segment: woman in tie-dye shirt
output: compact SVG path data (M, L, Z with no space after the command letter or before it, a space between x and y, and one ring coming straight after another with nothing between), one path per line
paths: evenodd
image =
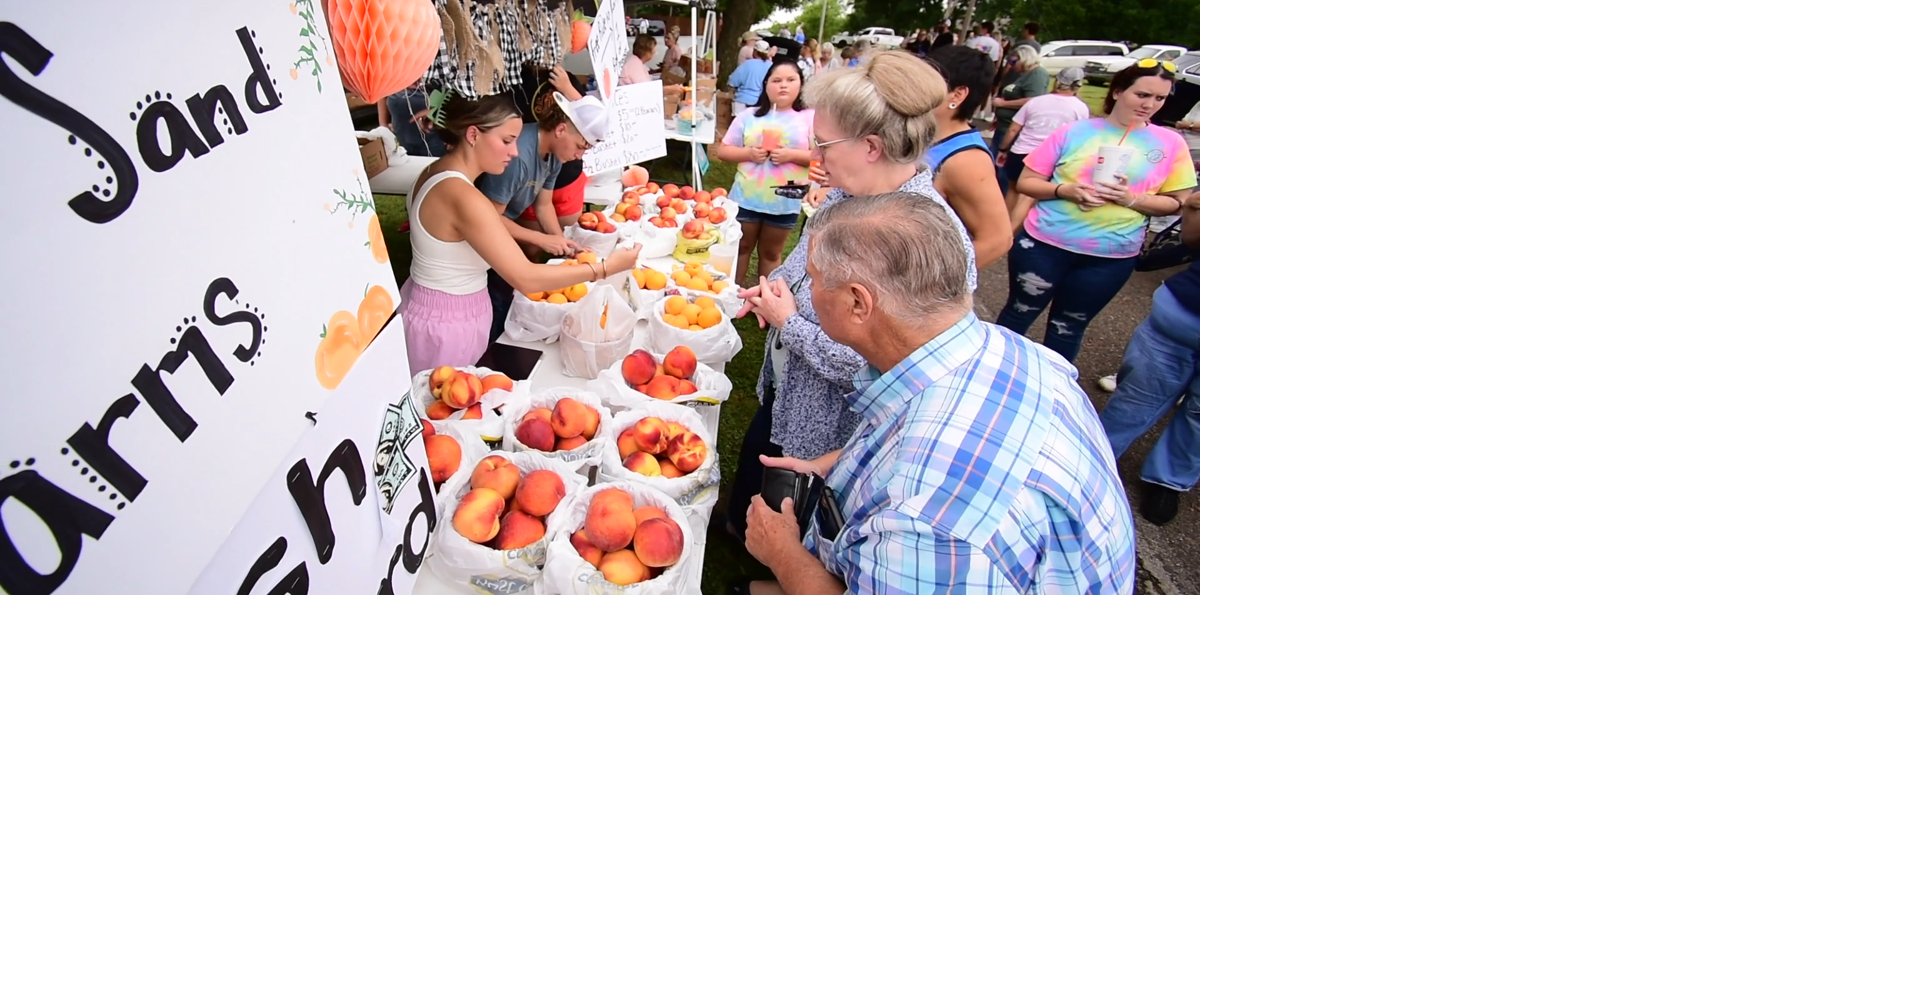
M802 78L795 60L785 55L775 59L765 78L759 103L748 114L733 121L723 141L712 146L714 156L740 165L730 196L741 208L739 214L742 232L736 271L744 278L756 247L759 252L760 273L779 265L788 235L798 222L800 199L780 196L774 189L784 185L807 186L811 156L813 111L806 109L801 96ZM741 286L750 286L756 281L742 278Z
M1117 72L1109 89L1103 118L1084 120L1059 128L1028 156L1015 188L1038 201L1017 230L1008 257L1009 297L996 323L1024 334L1043 310L1049 313L1044 345L1071 361L1076 357L1088 324L1127 283L1142 247L1150 217L1179 213L1182 197L1198 183L1190 152L1179 133L1149 122L1171 92L1175 77L1170 63L1146 61ZM1093 181L1102 146L1129 147L1133 169L1111 185Z

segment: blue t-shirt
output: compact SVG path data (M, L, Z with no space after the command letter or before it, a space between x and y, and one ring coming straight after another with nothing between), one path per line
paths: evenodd
M756 58L740 64L729 78L728 85L735 89L735 101L748 105L753 105L759 103L765 79L770 71L772 64L769 60Z
M475 187L495 202L505 204L504 216L516 220L533 204L540 190L551 190L555 188L563 165L555 155L539 155L539 131L536 122L525 122L518 139L519 155L500 174L480 174Z

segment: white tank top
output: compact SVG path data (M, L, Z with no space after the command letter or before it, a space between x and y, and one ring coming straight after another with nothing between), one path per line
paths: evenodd
M409 207L409 236L413 254L410 278L416 285L450 294L469 294L485 289L489 265L466 241L448 242L433 237L421 223L419 209L430 190L443 180L453 176L467 182L461 172L448 170L429 178L419 189L417 197Z

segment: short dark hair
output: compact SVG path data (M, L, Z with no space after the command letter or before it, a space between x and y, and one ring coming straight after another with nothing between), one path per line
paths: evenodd
M1176 82L1178 77L1157 62L1149 67L1142 67L1136 64L1128 66L1115 74L1110 84L1105 101L1104 113L1111 113L1114 109L1117 95L1123 93L1142 77L1157 76L1170 82Z
M1028 21L1023 26L1023 32L1029 35L1033 35L1037 37L1040 27L1039 23L1034 21Z
M957 114L962 121L969 120L991 95L996 69L993 59L979 49L962 46L947 46L930 53L926 58L941 73L949 90L960 87L967 87L967 95L959 104Z

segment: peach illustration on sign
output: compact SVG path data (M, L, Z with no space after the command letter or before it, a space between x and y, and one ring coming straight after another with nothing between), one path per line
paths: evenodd
M373 285L364 295L356 314L345 311L336 312L329 320L321 335L315 358L316 377L324 389L334 389L351 369L363 350L367 348L394 312L393 296L382 286ZM436 417L430 409L430 419L443 419L452 412Z

